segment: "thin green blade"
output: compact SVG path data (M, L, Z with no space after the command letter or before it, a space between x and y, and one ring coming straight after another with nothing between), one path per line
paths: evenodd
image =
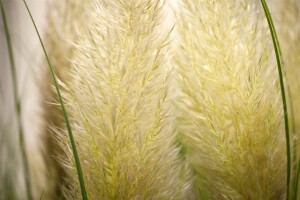
M272 18L265 0L261 0L261 3L265 13L268 23L271 34L275 52L278 69L279 74L280 86L282 98L284 115L285 132L286 136L287 159L287 199L289 199L290 184L291 170L291 161L290 142L288 116L286 98L284 83L282 69L282 59L280 47L278 39Z
M71 144L74 157L80 185L82 197L83 200L88 200L84 182L83 174L76 146L71 127L68 117L68 115L63 102L59 87L49 58L45 48L38 30L36 25L29 8L26 2L26 0L23 0L24 3L29 14L34 27L37 34L47 61L48 65L58 96L59 100L62 110L66 124Z

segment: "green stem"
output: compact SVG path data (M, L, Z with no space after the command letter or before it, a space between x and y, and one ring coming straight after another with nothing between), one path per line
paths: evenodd
M275 28L273 23L272 18L265 0L261 0L261 3L265 13L268 23L271 34L275 52L277 63L279 75L280 84L282 100L283 104L284 118L285 130L286 138L287 158L287 199L289 199L290 184L291 164L290 142L289 131L288 116L286 99L284 83L283 79L282 66L282 60L280 47L278 39Z
M4 27L7 44L8 48L9 58L10 63L13 82L13 86L14 102L16 110L18 127L19 137L19 143L21 151L23 164L25 183L25 185L27 193L27 199L31 200L33 199L31 187L30 176L28 161L27 155L26 152L26 147L24 139L24 135L22 121L21 117L22 115L22 111L21 102L18 93L18 89L16 73L16 68L15 64L14 57L11 40L9 30L7 23L6 17L2 0L0 0L0 4L2 16Z
M85 187L83 175L80 162L75 142L70 124L68 117L68 115L63 102L61 94L59 88L53 69L49 58L45 48L38 30L36 25L29 8L26 2L26 0L23 0L24 3L29 14L34 27L37 34L48 64L49 69L56 89L61 107L64 117L66 123L67 129L69 136L75 161L75 163L78 175L81 190L82 198L84 200L88 200L87 195Z
M296 200L297 200L298 186L299 177L300 169L300 158L299 160L297 169L297 173L295 179L295 187L293 199Z

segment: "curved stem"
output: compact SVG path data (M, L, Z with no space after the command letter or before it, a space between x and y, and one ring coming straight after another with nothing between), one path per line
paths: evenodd
M268 23L271 34L275 52L278 69L279 75L281 93L283 106L284 116L284 120L286 139L287 159L287 199L289 199L290 184L291 164L290 142L289 130L288 117L287 107L285 90L283 78L282 67L282 59L280 47L278 39L275 28L273 23L272 18L265 0L261 0L261 3L265 13Z
M82 198L84 200L88 200L87 195L85 187L83 175L79 157L78 154L76 146L71 127L68 117L68 115L64 105L60 91L55 74L52 67L51 63L45 48L38 30L36 25L29 8L26 2L26 0L23 0L23 4L24 3L29 14L34 27L37 34L48 64L49 69L56 89L61 107L66 124L71 144L76 166L78 176L80 185Z

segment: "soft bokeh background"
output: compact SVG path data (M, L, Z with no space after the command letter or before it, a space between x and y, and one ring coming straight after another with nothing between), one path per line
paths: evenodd
M32 170L36 170L35 166L39 166L44 169L41 144L41 135L43 131L42 111L40 105L41 98L39 90L39 86L41 83L41 56L42 51L32 24L22 1L18 0L1 0L3 1L10 31L14 53L16 66L19 94L22 104L22 119L27 149L29 149L28 154L30 166ZM0 145L1 154L0 159L0 181L1 188L9 188L10 184L15 186L18 190L17 194L22 194L25 189L23 178L23 173L18 142L18 130L16 121L15 108L13 94L13 85L6 40L1 16L0 25ZM35 18L38 26L41 31L43 30L46 13L45 0L29 0L28 3ZM43 176L36 175L31 178L39 180L40 178L43 185Z
M36 119L33 115L32 111L36 111L39 100L37 88L37 79L38 75L41 70L39 64L41 61L41 48L31 21L22 1L18 0L4 0L5 9L8 20L15 58L17 70L19 93L23 103L23 119L25 132L31 132L36 129L28 125L33 123ZM12 113L14 106L13 102L12 83L9 60L8 57L7 45L5 37L3 24L1 18L0 27L0 73L1 101L1 121L5 118L9 118ZM29 0L28 3L38 26L41 31L43 30L46 14L46 8L45 6L46 0Z

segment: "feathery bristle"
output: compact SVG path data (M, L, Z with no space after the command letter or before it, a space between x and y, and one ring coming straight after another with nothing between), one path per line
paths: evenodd
M87 8L90 4L91 1L87 0L55 0L48 4L49 9L48 18L48 22L45 31L45 44L49 58L51 61L54 72L60 81L65 84L69 83L71 78L70 75L71 61L73 57L75 48L74 43L78 40L80 31L84 28L84 17ZM50 188L54 191L45 192L44 198L59 198L61 195L61 185L66 184L62 181L66 176L61 166L58 161L57 157L65 157L63 151L59 146L60 135L55 135L55 130L65 128L63 113L59 105L58 97L56 91L53 87L53 82L51 74L47 67L46 70L43 74L46 80L41 89L44 97L44 102L46 129L45 139L48 144L47 146L46 157L47 166L51 179L48 183L48 191Z
M285 134L283 124L283 117L281 97L278 82L278 75L272 42L268 27L259 2L238 0L234 1L222 1L198 0L193 2L182 0L182 9L179 21L179 43L176 58L179 93L177 106L180 112L178 119L178 127L181 132L180 139L184 147L187 159L191 162L197 177L195 183L198 187L202 196L211 199L281 199L285 198L286 161Z
M104 0L95 2L94 9L90 11L86 20L88 27L85 33L81 35L73 61L72 81L65 96L72 117L74 134L83 168L88 196L92 199L182 199L185 195L189 195L188 169L179 157L179 150L175 145L175 133L172 121L171 108L168 92L168 71L166 61L168 54L168 34L171 30L165 30L161 25L163 16L160 12L164 5L163 1L157 0L118 0ZM70 158L65 164L70 173L70 190L68 194L69 199L80 198L80 191L73 162ZM69 147L65 147L66 154L72 159Z

